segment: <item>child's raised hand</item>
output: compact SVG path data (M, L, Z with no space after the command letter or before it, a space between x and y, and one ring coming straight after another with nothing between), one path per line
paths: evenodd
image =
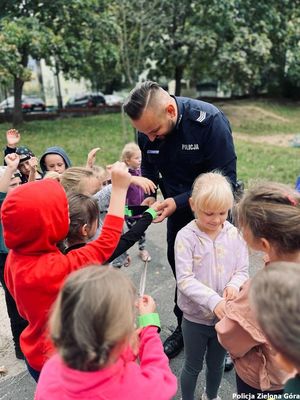
M107 167L111 175L111 177L112 185L117 188L122 189L127 189L130 184L131 180L131 175L128 171L128 169L125 163L117 161L113 164L112 165Z
M89 168L93 168L96 158L96 153L101 149L98 147L96 148L94 148L88 153L86 167Z
M138 176L132 176L131 181L131 183L138 186L142 188L144 192L145 193L149 195L152 193L155 193L156 187L156 185L149 179L144 177Z
M139 314L142 315L151 313L155 312L156 306L156 305L152 297L148 295L144 295L138 299L138 306Z
M7 145L9 147L13 147L11 148L17 147L15 146L19 143L21 136L17 129L9 129L6 133Z
M223 298L226 300L232 300L236 298L239 292L236 288L232 287L228 286L230 287L226 287L223 292Z
M15 172L17 169L19 164L20 158L18 154L14 153L10 153L5 156L5 160L7 167L11 169L12 172Z
M37 171L38 165L38 161L37 157L31 157L29 160L29 165L31 170L35 172Z
M213 311L215 315L216 315L219 320L221 320L225 315L225 300L221 300L216 306Z

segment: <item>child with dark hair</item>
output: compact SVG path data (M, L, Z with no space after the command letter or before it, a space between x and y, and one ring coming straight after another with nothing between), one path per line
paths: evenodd
M69 212L70 222L68 235L65 241L66 245L64 252L66 254L73 250L84 246L89 241L90 241L95 234L97 230L99 222L99 208L96 200L91 197L84 194L76 193L72 193L68 195Z
M21 138L20 132L15 129L11 129L6 132L7 145L4 151L4 155L15 153L19 155L19 162L18 169L21 175L21 183L26 183L31 181L38 180L42 179L42 175L37 169L37 159L32 151L26 146L22 146L16 147Z
M5 243L10 250L5 269L5 281L10 292L14 298L21 316L28 321L28 325L22 333L20 338L21 348L24 354L30 374L37 380L42 367L53 351L53 346L48 336L47 327L48 314L62 284L69 273L75 270L85 267L88 263L95 262L102 263L110 257L119 241L124 221L124 211L126 194L130 181L130 175L123 163L116 163L112 169L112 193L108 213L105 220L101 234L96 240L89 243L83 248L76 249L64 256L57 247L57 243L66 237L69 229L69 217L67 197L62 185L54 180L48 179L23 185L13 191L5 200L1 208Z
M65 241L66 247L63 251L66 254L75 249L85 246L96 234L99 224L99 208L97 199L91 197L83 194L75 193L70 193L68 196L70 222L69 231ZM115 267L119 267L119 263L117 265L113 262L137 242L140 236L150 225L152 221L157 215L156 211L159 203L156 202L147 210L143 214L137 223L128 231L122 235L118 244L111 257L105 262L110 263Z
M116 400L114 399L133 400L145 399L150 400L171 400L175 394L177 389L176 378L170 370L168 359L164 353L158 331L160 326L159 317L155 310L156 306L154 301L150 296L144 295L137 300L136 291L130 280L118 270L108 267L91 266L85 269L71 274L66 281L56 301L50 321L50 334L58 352L45 365L42 371L35 395L35 400L70 400L75 398ZM138 321L139 329L135 330L136 309L139 314ZM135 362L138 355L139 363Z
M99 209L99 213L98 216L99 222L95 237L99 234L102 228L104 219L107 213L109 203L111 194L111 184L106 185L99 190L103 182L99 179L99 175L96 171L89 168L79 167L71 167L61 175L61 183L68 193L81 193L87 195L92 195L97 201ZM148 227L156 216L157 206L156 202L154 206L147 210L141 217L141 222L131 228L126 234L122 235L119 245L109 261L115 267L129 266L129 257L126 252L134 243L138 241ZM150 191L153 187L153 183L149 180L142 177L135 177L131 176L131 183L139 184L145 191ZM148 214L152 210L153 215ZM84 220L84 214L82 216Z

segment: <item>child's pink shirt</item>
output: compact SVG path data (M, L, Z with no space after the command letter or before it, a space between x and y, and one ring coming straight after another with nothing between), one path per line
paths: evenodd
M135 361L128 357L128 352L119 358L115 364L101 370L93 372L84 372L72 369L65 365L59 355L53 356L45 365L42 370L35 395L35 400L69 400L80 399L107 400L111 399L134 400L169 400L174 396L177 390L177 380L170 369L168 359L164 353L161 341L156 327L148 327L143 329L140 335L139 364Z

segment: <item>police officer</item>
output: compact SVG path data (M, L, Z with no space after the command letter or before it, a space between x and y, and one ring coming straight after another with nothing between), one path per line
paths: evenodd
M126 100L123 107L126 114L130 117L132 124L138 131L138 141L142 154L142 175L150 179L159 186L164 197L161 207L162 213L156 222L160 222L168 216L167 227L167 242L168 246L167 255L175 278L174 242L178 231L194 218L188 202L194 180L200 174L217 169L222 171L230 180L234 189L236 184L236 157L230 125L224 114L213 105L205 102L188 98L171 96L156 83L150 80L136 86ZM169 358L175 357L183 347L183 342L181 329L182 313L177 304L176 290L174 312L178 321L178 326L172 334L164 343L164 350ZM153 196L144 200L144 204L150 205L156 200Z

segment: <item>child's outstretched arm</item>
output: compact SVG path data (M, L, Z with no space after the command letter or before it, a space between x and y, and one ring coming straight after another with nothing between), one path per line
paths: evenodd
M142 217L138 219L136 223L124 234L121 237L117 247L111 257L107 261L108 263L111 262L130 248L139 240L141 236L147 229L151 223L156 217L157 213L157 207L160 202L155 202L151 207L143 213Z
M118 162L111 166L112 187L111 197L107 215L104 220L103 227L101 233L97 239L89 243L82 248L70 251L65 257L68 257L71 270L75 270L89 263L95 263L93 262L104 263L109 258L115 249L119 241L122 231L124 220L125 201L128 187L130 183L131 176L128 172L124 163Z
M155 399L166 400L172 399L177 390L177 380L175 376L172 372L169 366L169 361L163 350L161 340L157 331L159 324L158 314L155 313L156 306L154 301L151 296L145 295L139 299L138 307L140 316L139 319L139 326L143 328L140 333L140 341L139 352L140 366L136 365L136 384L134 390L139 393L146 393L149 400Z
M153 181L150 180L150 179L140 176L131 176L131 184L141 187L145 194L149 195L157 193L156 192L156 190L157 188Z

